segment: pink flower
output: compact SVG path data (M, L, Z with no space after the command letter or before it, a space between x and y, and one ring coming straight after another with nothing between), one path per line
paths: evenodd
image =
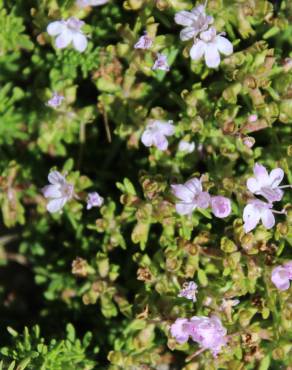
M104 201L103 197L101 197L97 192L93 192L88 194L87 203L87 210L88 210L94 207L101 207Z
M211 199L211 203L212 211L215 216L219 218L224 218L230 215L231 211L231 202L228 198L221 196L212 196Z
M261 165L256 163L254 167L254 173L255 177L249 178L247 181L247 188L253 193L257 195L261 195L266 198L269 202L280 201L283 196L283 192L280 188L279 185L283 179L284 175L284 171L280 168L273 169L269 175L265 167Z
M168 147L168 141L166 137L174 134L174 127L172 123L172 121L166 121L168 122L157 120L152 120L146 127L146 128L142 135L141 140L144 145L148 147L152 146L156 146L159 149L163 151L167 149Z
M57 36L56 41L56 48L61 49L65 48L71 43L73 43L73 47L79 52L83 52L87 47L88 42L86 37L81 30L81 29L85 23L82 21L74 17L71 17L67 20L63 20L51 22L48 26L47 29L48 34L52 36Z
M54 92L52 97L47 103L47 105L53 108L55 108L59 107L64 99L65 99L64 96L57 94L59 93Z
M257 121L258 119L258 118L257 114L252 114L248 116L248 121L249 123L253 123Z
M188 324L186 324L186 332L190 335L193 340L199 344L201 348L211 350L213 356L217 356L221 350L223 346L227 345L227 330L223 326L220 320L217 316L214 315L209 318L204 316L195 316L191 318Z
M178 343L182 344L188 341L189 337L189 335L186 329L188 326L188 319L183 318L179 318L171 325L170 329L171 335L175 338Z
M184 297L195 302L196 302L197 285L195 282L191 281L183 284L183 289L179 292L178 297Z
M147 35L147 33L144 34L144 35L140 37L138 41L134 46L135 49L150 49L153 43L153 39Z
M167 57L165 55L158 53L157 52L157 57L154 64L152 68L152 70L158 70L169 71L170 69L170 68L167 61Z
M209 25L213 23L213 17L206 15L205 10L205 5L199 5L190 11L181 11L175 14L175 22L180 25L185 26L185 27L180 33L180 38L183 42L193 38L194 40L199 33L208 29Z
M47 206L47 210L51 213L59 212L64 206L68 200L72 199L74 192L74 188L72 184L67 183L66 178L57 171L52 171L48 176L48 180L50 185L45 186L42 190L44 197L49 199Z
M261 220L266 229L272 228L275 224L275 218L272 211L272 204L268 203L255 199L254 199L249 202L249 204L245 206L243 213L244 229L246 233L247 233L254 229Z
M290 285L290 280L292 280L292 261L289 261L283 265L275 267L272 271L271 279L273 283L277 288L278 289L282 291L289 289Z
M176 205L176 210L178 214L183 215L190 215L197 207L205 209L209 207L210 201L210 196L208 192L203 191L201 182L198 178L194 178L189 180L184 184L171 185L172 191L175 196L180 200Z
M199 39L195 43L190 50L190 56L192 60L198 61L204 56L206 64L209 68L217 68L220 63L220 53L227 56L231 55L233 52L233 46L231 42L227 39L219 34L217 35L216 28L212 27L206 31L201 33Z

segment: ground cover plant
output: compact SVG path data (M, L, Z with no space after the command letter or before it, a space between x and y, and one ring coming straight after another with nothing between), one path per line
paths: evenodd
M292 360L292 163L291 125L292 119L292 2L288 0L210 0L204 3L188 0L0 0L0 204L1 208L0 251L0 369L18 370L123 369L135 370L292 369Z

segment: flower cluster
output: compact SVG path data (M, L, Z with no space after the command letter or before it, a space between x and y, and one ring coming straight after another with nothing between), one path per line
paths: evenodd
M49 185L43 187L42 192L45 198L49 199L47 206L47 210L51 213L55 213L60 212L67 202L75 196L74 192L74 188L73 184L68 183L64 175L57 171L51 171L48 176ZM93 192L88 194L87 203L87 208L88 210L94 207L101 207L104 201L104 200L97 192Z
M231 212L231 202L228 198L221 196L212 196L207 192L203 190L202 183L200 179L194 178L189 180L184 184L171 185L173 194L180 200L176 204L176 210L178 214L183 215L191 215L193 211L197 208L205 209L211 206L212 211L215 216L220 218L224 218L228 216Z
M191 338L195 342L197 342L202 349L209 349L215 358L222 349L222 347L226 345L228 340L226 327L224 328L220 320L217 316L214 315L210 317L200 316L195 316L190 319L183 318L179 318L172 324L170 329L171 335L175 338L178 343L182 344L186 342Z
M175 21L176 23L185 27L180 34L181 41L193 40L193 45L190 50L190 56L193 60L197 61L204 57L206 64L209 68L217 68L220 63L220 53L227 56L233 53L233 44L221 34L218 34L214 26L209 27L214 21L213 17L206 14L204 5L200 5L190 11L184 11L178 12L175 16Z
M163 151L167 149L168 147L168 143L167 136L170 136L174 134L174 126L172 121L169 121L151 120L147 125L145 130L142 135L141 140L144 145L148 147L153 146L154 146Z
M275 267L272 271L271 279L273 283L279 290L284 291L290 288L290 280L292 280L292 261L289 261L282 265Z
M282 199L283 195L283 186L279 186L282 181L284 176L284 171L280 168L273 169L269 174L267 170L263 165L256 163L254 167L254 177L247 179L247 187L249 191L255 195L261 196L266 199L264 201L254 198L249 200L243 212L244 230L247 233L254 229L261 220L263 224L268 230L275 225L275 220L274 213L284 213L284 211L277 211L273 210L273 203Z

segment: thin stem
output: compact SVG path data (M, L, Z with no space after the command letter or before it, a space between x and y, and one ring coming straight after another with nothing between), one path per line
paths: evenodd
M202 353L207 349L205 348L201 348L201 349L197 351L191 355L186 358L186 362L188 362L192 360L192 359L196 357Z
M110 144L112 140L111 135L111 134L109 126L107 111L106 111L104 103L102 105L103 116L105 129L106 131L107 138L109 142Z
M279 189L290 188L292 188L292 185L282 185L284 186L280 186Z

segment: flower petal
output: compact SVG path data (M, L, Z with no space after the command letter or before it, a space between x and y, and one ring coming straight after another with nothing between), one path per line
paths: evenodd
M43 186L42 192L45 198L58 198L62 196L62 194L58 185L48 185L44 187Z
M183 29L180 33L180 38L182 41L186 41L196 36L197 35L197 31L193 28L195 27L187 27Z
M262 222L266 229L268 229L272 228L275 224L275 219L274 215L270 209L265 209L261 211L261 216Z
M58 35L59 34L63 31L64 27L64 25L62 21L53 21L55 22L51 22L47 27L47 31L49 35L54 36Z
M151 131L147 129L143 132L141 139L142 143L147 147L149 147L153 145L153 135Z
M65 204L67 199L63 197L63 198L54 199L49 201L47 205L47 209L50 213L54 213L58 212L63 208Z
M265 167L263 165L256 163L253 170L254 172L254 174L257 179L261 184L262 186L266 184L269 180L269 176L267 171Z
M66 48L70 43L72 40L72 32L71 32L65 28L60 35L56 38L56 42L55 43L57 48L60 49Z
M164 135L157 132L154 138L154 145L159 149L162 151L166 150L168 147L168 141Z
M87 47L88 43L87 38L81 33L79 32L75 34L73 38L73 44L75 49L80 52L84 52Z
M232 54L233 52L233 46L231 42L227 39L226 38L221 36L217 36L216 39L216 45L220 53L221 53L227 56Z
M185 185L179 184L177 185L171 185L172 191L173 194L179 199L185 201L183 202L188 202L190 203L193 199L194 195L192 191L187 187Z
M247 181L246 185L247 185L248 190L252 192L253 193L255 193L259 191L260 190L260 186L258 182L255 178L249 178Z
M193 196L198 193L202 192L202 185L200 180L196 178L194 178L189 180L185 183L185 187L186 187L191 191Z
M220 55L218 51L217 47L215 43L209 43L205 45L205 59L206 65L210 68L216 68L219 66L220 62Z
M279 185L283 179L284 175L284 171L280 168L276 168L271 171L269 176L273 187Z
M159 128L160 133L166 136L170 136L174 134L174 126L171 122L173 121L166 122L158 121L156 123L158 128Z
M195 60L200 60L204 54L205 48L205 43L203 41L199 40L194 44L190 50L190 55L191 59L197 61Z
M175 14L175 22L180 25L185 26L191 26L194 21L195 19L196 21L196 15L193 14L193 13L186 11L181 11Z
M247 233L254 229L260 221L261 215L257 208L251 204L247 204L249 205L245 206L243 213L244 229L246 233Z
M55 185L60 184L64 184L66 182L65 178L60 172L56 171L51 171L48 176L48 180L51 184Z
M188 215L192 214L193 210L197 207L193 204L181 203L177 203L176 206L176 210L178 214L183 215Z

